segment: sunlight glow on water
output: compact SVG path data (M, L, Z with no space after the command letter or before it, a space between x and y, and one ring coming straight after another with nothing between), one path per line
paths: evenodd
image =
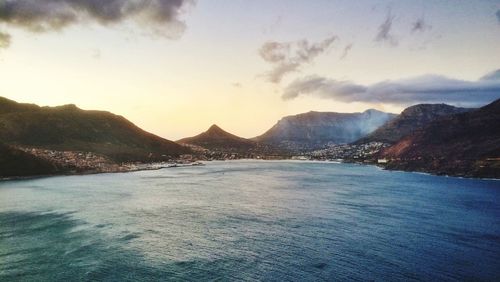
M56 177L0 183L0 281L25 280L41 281L94 280L120 281L129 280L283 280L304 281L360 279L365 280L500 280L500 182L440 177L410 173L381 171L375 167L326 163L251 161L211 162L203 167L188 167L120 174Z

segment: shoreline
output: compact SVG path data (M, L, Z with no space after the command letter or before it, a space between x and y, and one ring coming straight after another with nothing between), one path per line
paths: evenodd
M260 159L244 158L242 159L216 160L203 161L198 161L190 163L171 163L167 164L163 163L158 163L142 164L138 167L123 170L123 167L114 171L92 171L68 173L62 173L39 175L22 176L4 177L0 177L0 182L28 180L61 176L80 176L102 174L109 174L128 173L142 171L167 169L168 168L188 167L195 166L204 166L208 162L218 161L221 162L248 161L280 162L307 163L320 163L343 164L348 164L364 166L370 166L375 167L381 170L392 172L400 172L411 173L442 177L479 180L496 181L500 181L500 178L493 178L455 175L449 174L438 174L430 172L413 170L391 169L375 163L349 162L350 161L310 160L285 159L272 160Z
M374 163L354 162L349 161L325 160L308 160L286 159L275 160L255 159L238 159L240 160L259 161L280 162L287 161L285 162L304 163L321 163L344 164L350 164L364 166L372 166L380 169L381 170L393 172L402 172L420 174L434 176L454 178L467 179L487 180L491 180L500 181L500 178L476 177L472 176L468 176L448 174L439 174L430 172L414 170L391 169L387 168L382 165ZM239 161L237 160L220 160L223 161Z
M120 166L120 169L112 171L98 171L70 172L50 174L46 174L25 176L0 177L0 182L17 181L38 179L62 176L82 176L89 175L106 174L110 174L129 173L141 171L149 171L165 169L170 168L189 167L194 166L202 166L206 164L199 162L194 162L186 164L176 163L171 163L167 165L160 163L156 163L144 164L140 167L136 168L132 168L127 170Z

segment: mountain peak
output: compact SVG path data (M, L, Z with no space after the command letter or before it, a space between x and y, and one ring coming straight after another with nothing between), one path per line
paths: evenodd
M209 129L204 133L209 136L223 137L231 135L231 134L219 127L218 125L214 124L209 127Z
M408 115L412 116L421 115L431 115L432 117L452 114L462 112L468 111L471 109L457 107L442 103L440 104L419 104L411 106L407 108L401 113L403 116Z
M376 109L371 108L366 110L362 113L367 114L387 114L387 113L380 111Z
M184 138L178 141L179 143L195 145L203 147L209 149L232 151L246 150L252 148L256 146L255 142L244 138L239 137L228 132L222 129L218 125L214 124L209 127L209 129L202 133L192 137Z
M224 131L216 124L212 124L207 131L207 132L214 131Z
M0 114L2 114L14 112L21 112L32 111L38 109L39 107L33 104L19 103L17 102L4 97L0 97Z

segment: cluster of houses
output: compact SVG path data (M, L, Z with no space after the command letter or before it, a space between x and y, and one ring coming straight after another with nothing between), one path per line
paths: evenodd
M66 151L60 151L38 148L34 148L18 147L18 149L42 159L47 160L57 166L73 172L108 172L127 171L131 169L129 166L119 165L104 157L90 152Z
M388 161L384 159L376 159L377 153L382 149L386 147L390 146L390 144L379 142L369 142L371 143L359 144L352 144L330 145L326 149L317 150L304 154L304 156L314 160L343 160L348 161L371 162L383 163Z
M69 151L60 151L38 148L17 147L18 149L35 156L50 161L55 165L68 171L77 173L82 172L120 172L149 169L157 169L165 167L202 164L198 161L247 159L285 159L289 158L301 160L341 160L346 161L378 163L383 164L388 161L384 159L376 159L377 153L382 149L389 146L389 144L377 142L356 145L350 144L333 145L332 143L323 149L306 152L294 156L272 153L264 154L250 151L248 152L230 152L219 150L196 150L194 154L189 154L181 155L178 159L156 165L135 163L118 164L103 156L91 152Z

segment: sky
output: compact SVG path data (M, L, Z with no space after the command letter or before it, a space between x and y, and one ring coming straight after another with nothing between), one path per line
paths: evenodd
M74 104L83 109L105 110L124 116L144 129L171 140L199 134L215 123L232 133L245 137L252 137L262 134L284 116L312 111L360 112L370 108L397 113L410 105L421 103L446 103L461 106L481 106L500 97L500 34L500 0L379 1L367 0L147 0L0 0L0 95L18 101L50 106Z

